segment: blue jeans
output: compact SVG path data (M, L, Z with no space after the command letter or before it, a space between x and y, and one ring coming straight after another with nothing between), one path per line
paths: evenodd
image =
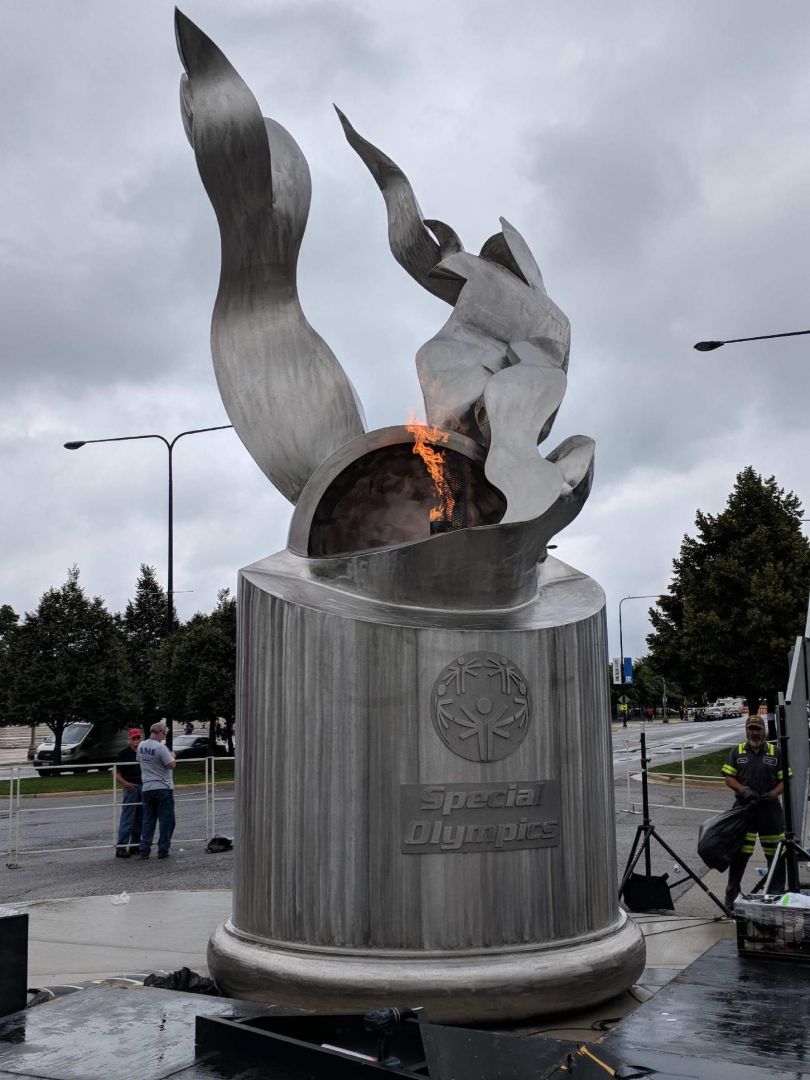
M122 794L122 808L119 822L117 842L118 847L136 846L140 842L142 826L141 785L136 785L131 788L124 788Z
M174 790L166 788L152 790L144 790L142 794L143 808L143 819L139 855L149 855L156 827L159 822L158 854L168 854L172 835L175 827Z

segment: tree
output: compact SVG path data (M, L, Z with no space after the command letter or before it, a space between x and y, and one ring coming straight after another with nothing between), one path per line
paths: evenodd
M217 606L210 615L197 614L175 632L160 650L155 670L155 690L165 712L179 719L207 722L209 730L209 744L213 752L218 720L224 721L229 753L233 754L233 727L235 715L236 623L236 602L227 588L219 591Z
M682 697L681 689L677 682L657 671L653 666L649 656L644 656L635 662L633 666L633 683L640 708L652 707L656 709L663 708L663 700L665 692L668 702L679 701Z
M14 631L19 621L18 615L10 605L4 603L0 608L0 725L7 723L8 709L8 697L11 669L8 662L8 655Z
M658 673L653 667L648 655L633 662L633 682L626 684L612 684L612 667L609 666L611 681L611 702L612 716L617 717L619 714L618 705L621 696L628 698L628 710L645 708L649 706L657 710L662 707L665 681L667 701L671 703L680 701L683 696L679 685L668 677Z
M684 536L679 557L674 561L672 583L650 614L654 631L647 637L653 669L679 685L692 698L732 695L746 697L750 711L756 712L763 695L772 698L775 690L787 680L787 651L803 628L810 585L810 546L801 531L802 506L797 496L779 487L773 475L765 480L750 467L739 473L724 511L717 516L696 512L697 537Z
M155 568L142 563L134 599L128 602L122 620L126 650L132 674L134 691L140 719L146 730L162 716L155 690L152 672L158 652L166 637L167 605L166 594L157 579Z
M54 764L60 765L63 729L71 722L86 721L102 727L121 727L131 720L134 708L130 674L118 620L106 608L100 597L89 599L79 583L79 570L74 566L69 572L65 585L44 592L35 612L26 614L22 622L10 631L6 660L10 671L8 686L8 714L10 722L24 724L45 723L55 735Z

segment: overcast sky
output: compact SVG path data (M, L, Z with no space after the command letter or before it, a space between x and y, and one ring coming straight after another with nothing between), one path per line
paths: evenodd
M388 253L383 199L340 131L332 101L407 172L425 214L451 223L471 251L496 230L502 213L524 233L540 263L549 292L573 323L569 387L549 446L577 432L597 439L595 490L580 517L558 540L558 556L598 579L607 591L612 654L618 654L617 609L621 596L662 592L696 508L719 512L740 469L749 464L810 500L808 402L810 338L729 347L705 356L692 350L694 341L807 328L810 212L810 6L805 2L504 0L332 0L187 0L183 10L217 42L253 90L263 111L291 131L311 164L313 204L301 257L300 294L309 319L333 349L361 394L370 428L401 422L420 401L413 356L449 313L405 274ZM165 449L156 441L62 450L65 440L180 430L227 423L212 372L208 334L219 269L219 234L179 118L172 3L162 0L6 0L0 7L0 261L2 540L0 600L26 611L77 562L86 588L119 610L131 594L141 561L153 564L166 581ZM181 616L213 608L218 587L235 585L237 568L285 546L290 509L229 430L186 438L176 449L176 600ZM625 653L644 652L646 603L625 603Z

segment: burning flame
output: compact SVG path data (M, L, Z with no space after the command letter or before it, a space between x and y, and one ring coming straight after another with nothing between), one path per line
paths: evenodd
M446 472L443 453L435 448L436 444L445 444L449 441L447 433L438 428L421 423L412 415L405 427L414 437L413 453L422 459L433 482L439 499L439 504L430 510L429 518L432 523L441 520L449 521L454 507L455 501L450 489Z

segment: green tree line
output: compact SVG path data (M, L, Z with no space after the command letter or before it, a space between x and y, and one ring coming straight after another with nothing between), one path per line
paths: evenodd
M774 477L763 478L750 466L739 473L724 510L716 516L697 510L695 536L684 536L668 590L650 611L653 632L647 637L649 669L675 685L692 701L711 701L722 696L744 697L751 712L756 712L762 699L768 700L768 712L773 712L777 690L786 688L789 649L804 632L810 586L810 545L802 530L803 510L798 496L781 488Z
M0 605L0 724L47 725L54 734L56 761L61 762L62 735L68 723L89 721L104 729L137 725L147 728L160 718L206 724L212 750L219 722L224 726L229 752L233 753L233 730L235 706L236 602L227 589L221 590L213 613L196 615L167 634L167 600L153 567L142 564L133 597L123 613L111 613L101 598L88 596L80 582L79 568L71 568L63 585L46 590L35 610L20 617L9 605Z

